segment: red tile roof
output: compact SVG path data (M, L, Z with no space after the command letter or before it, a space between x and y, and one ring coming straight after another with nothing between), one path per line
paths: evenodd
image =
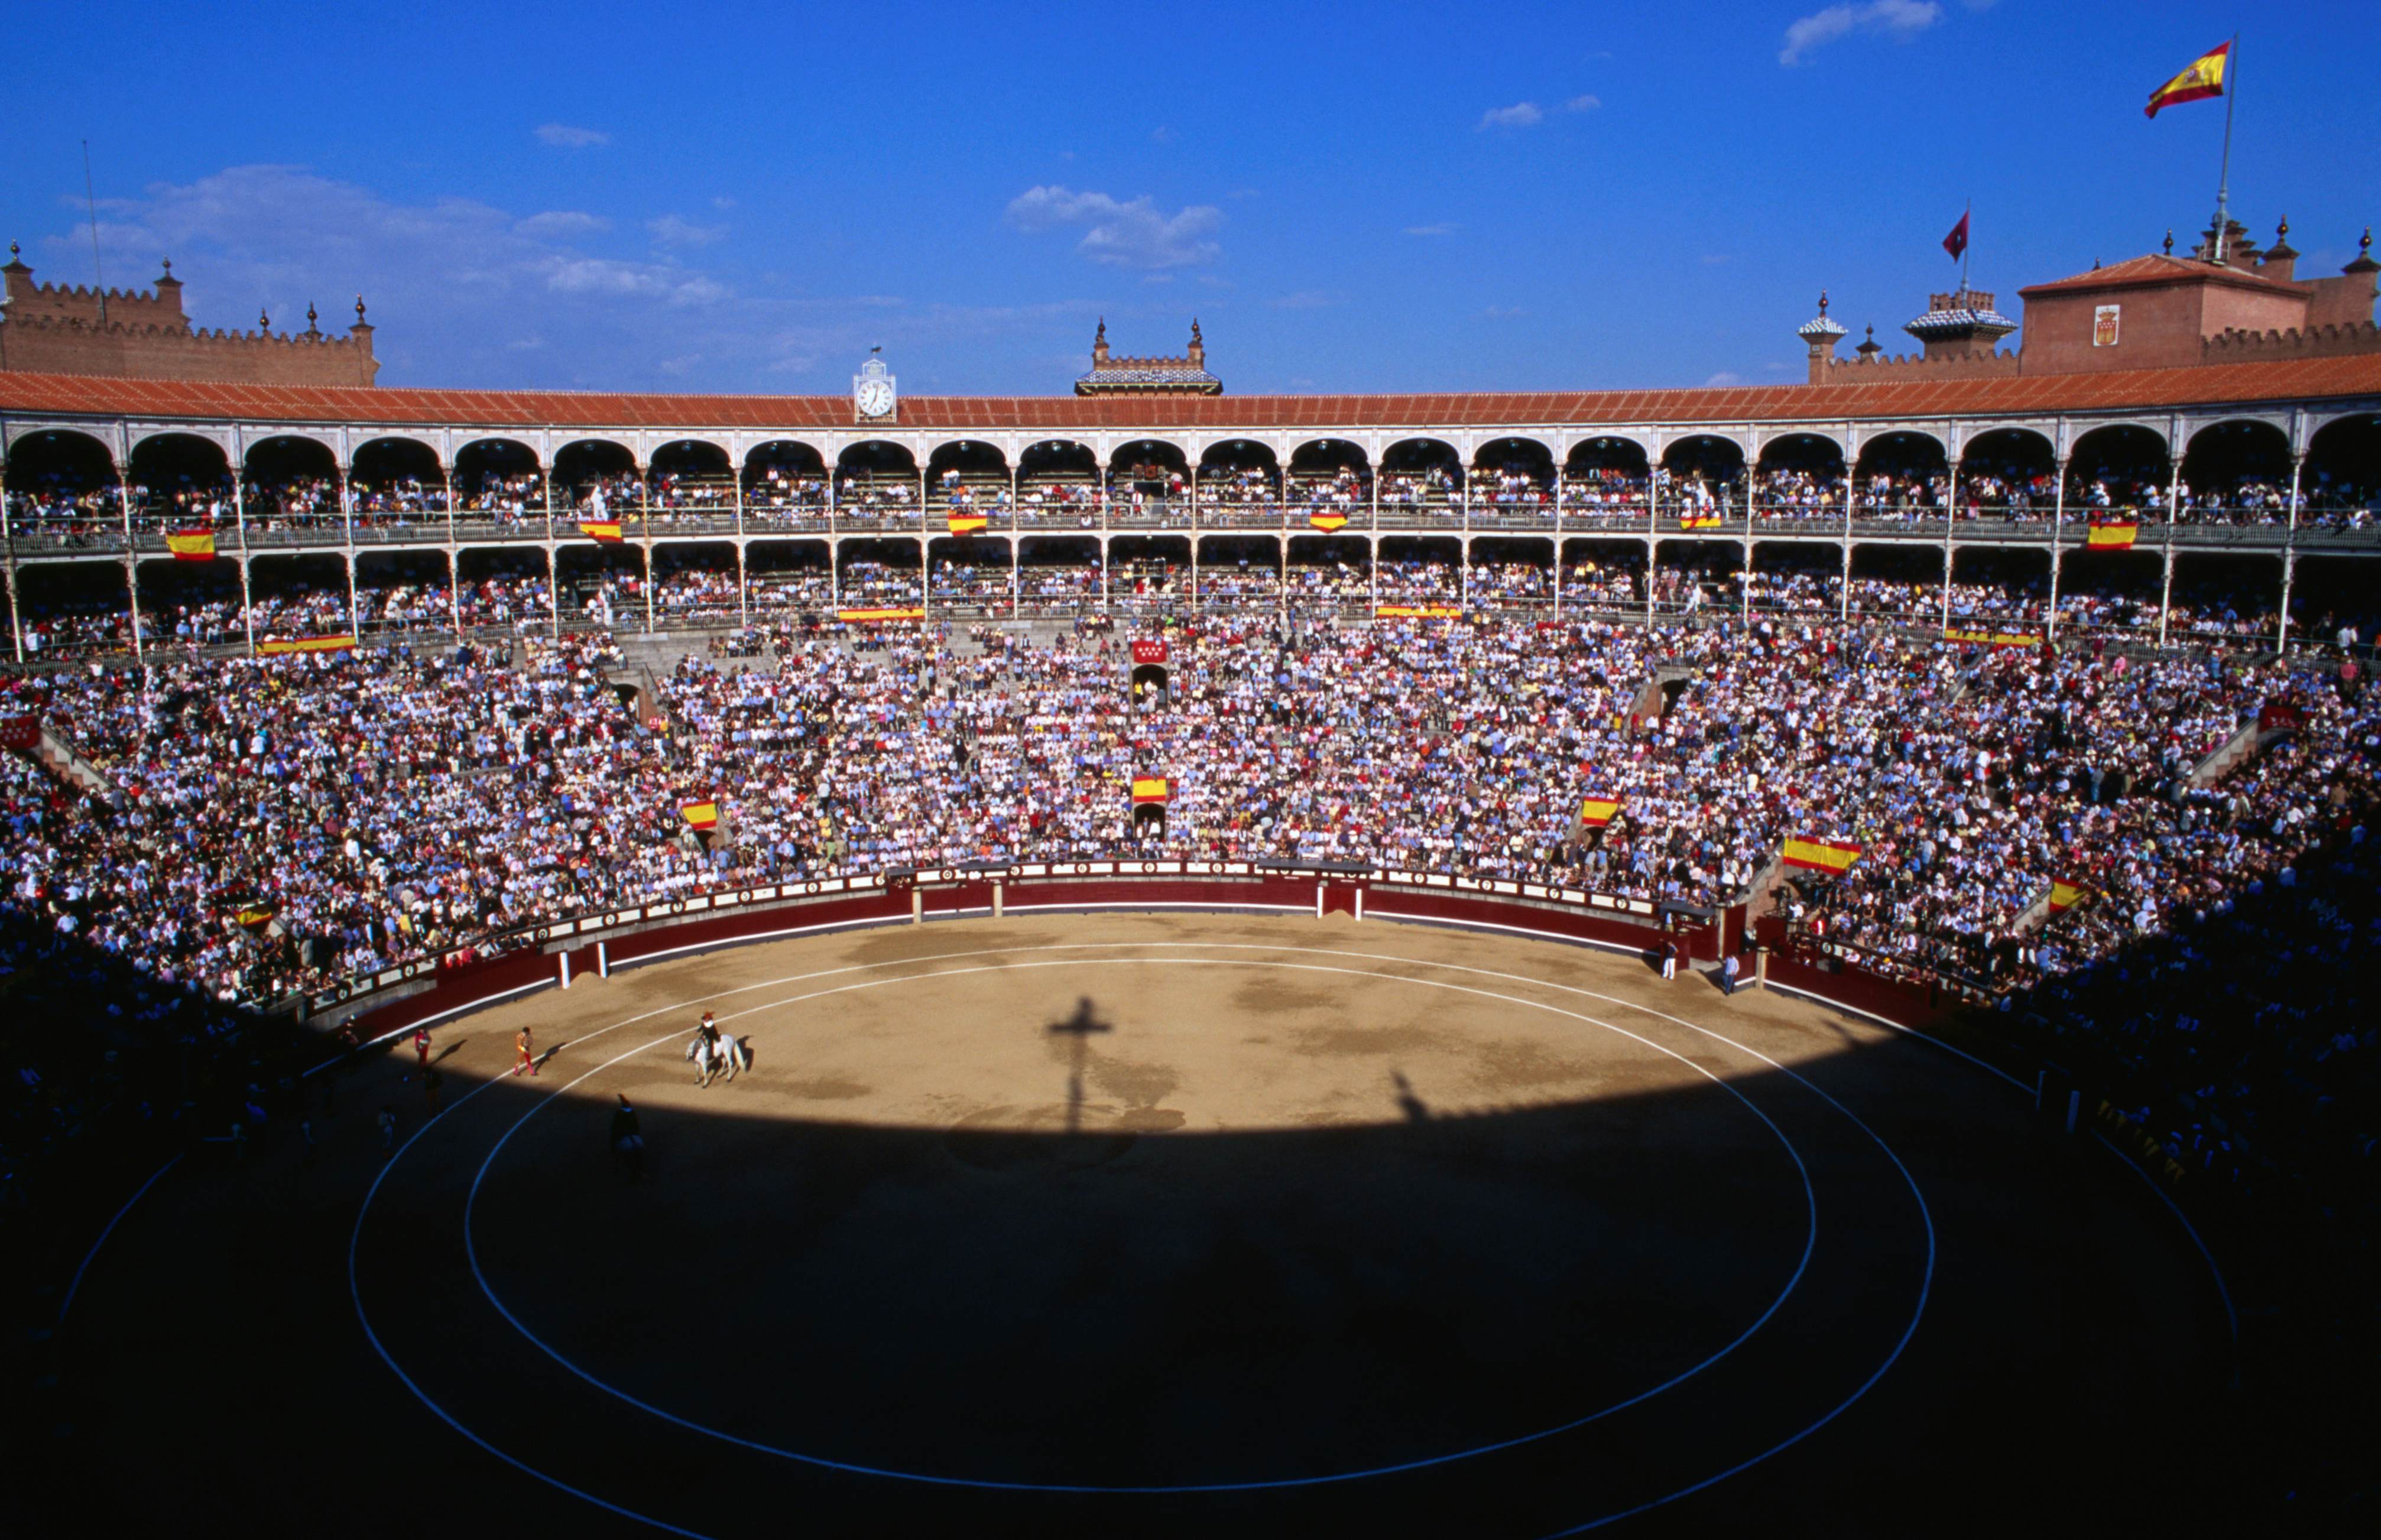
M1096 430L1450 429L1549 424L1701 423L2033 416L2068 412L2132 411L2381 394L2381 354L2137 370L2012 378L1636 391L1133 398L910 396L902 401L897 429L988 434L1009 430L1061 433ZM855 430L851 406L842 395L764 396L251 385L204 382L146 381L0 371L0 411L79 417L125 417L291 424L643 430Z
M2069 277L2020 289L2021 297L2028 298L2042 295L2198 282L2217 283L2267 292L2302 293L2295 287L2245 269L2216 266L2206 261L2153 253Z

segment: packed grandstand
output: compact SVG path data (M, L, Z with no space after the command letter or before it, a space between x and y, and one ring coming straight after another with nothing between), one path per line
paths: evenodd
M1126 857L1510 882L1624 903L1662 922L1734 911L1766 945L1929 987L1981 1008L2092 1083L2171 1172L2295 1213L2345 1203L2370 1217L2380 1031L2360 1006L2381 931L2371 887L2381 706L2368 692L2381 485L2378 376L2347 400L2307 396L2252 422L2216 404L2188 433L2111 422L1977 431L1952 464L1931 431L1878 430L1856 452L1786 423L1758 451L1681 426L1664 448L1588 430L1426 439L1119 443L896 444L857 430L840 454L760 434L739 465L709 441L476 438L443 458L419 434L351 443L346 429L151 429L127 455L18 403L4 485L13 663L0 678L8 978L22 1002L99 1013L92 1032L12 1036L0 1193L20 1207L100 1128L172 1143L271 1122L308 1043L286 1031L355 979L530 950L556 920L824 878Z

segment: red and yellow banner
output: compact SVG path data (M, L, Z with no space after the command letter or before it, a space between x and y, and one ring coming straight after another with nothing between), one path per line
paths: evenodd
M1782 854L1783 864L1788 867L1841 874L1860 858L1862 847L1857 843L1795 835L1785 840Z
M1717 529L1721 525L1721 515L1716 511L1689 511L1681 516L1681 527L1690 530Z
M311 637L263 641L258 644L258 652L263 655L282 655L297 653L351 649L358 646L357 638L351 635Z
M1957 644L1987 646L2000 648L2029 648L2041 646L2045 638L2042 633L1955 629L1945 629L1942 635L1945 641Z
M253 930L263 928L271 923L277 911L274 905L259 901L242 903L230 910L228 917L243 928Z
M2053 879L2046 906L2053 915L2079 904L2088 895L2089 890L2079 883L2065 879Z
M2153 119L2162 108L2189 102L2223 96L2231 44L2228 41L2204 55L2153 92L2144 113Z
M617 520L601 521L581 521L579 526L580 533L587 538L601 543L621 543L624 539L622 524Z
M970 535L986 528L988 522L987 515L974 513L952 512L946 517L947 533L958 536Z
M1134 805L1164 805L1168 801L1170 794L1170 782L1166 777L1136 776L1131 782L1131 800Z
M1349 520L1346 514L1316 510L1310 514L1309 522L1312 528L1324 532L1336 532L1345 527Z
M1581 821L1589 828L1601 828L1609 823L1623 805L1618 798L1587 797L1581 803Z
M1420 605L1387 604L1376 606L1374 612L1378 618L1459 618L1462 612L1459 606L1440 604Z
M175 559L186 561L213 561L217 555L215 540L212 531L207 529L183 529L167 532L165 541L166 547Z
M682 804L679 808L680 815L690 827L698 831L706 831L714 829L718 822L718 812L715 800L707 799Z
M862 624L923 620L925 612L922 607L858 607L837 609L837 619L845 623Z
M2094 550L2128 550L2135 546L2138 531L2138 522L2129 521L2092 522L2087 538L2087 548Z

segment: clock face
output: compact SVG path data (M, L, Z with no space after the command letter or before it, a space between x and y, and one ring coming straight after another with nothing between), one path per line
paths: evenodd
M864 417L881 417L889 414L893 408L895 398L894 387L890 382L880 379L864 381L858 388L855 397L857 408Z

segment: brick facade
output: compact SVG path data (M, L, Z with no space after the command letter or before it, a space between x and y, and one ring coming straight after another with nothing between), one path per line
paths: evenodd
M249 384L311 386L371 386L378 369L362 302L358 299L356 322L346 337L322 333L310 308L307 331L275 333L265 323L253 333L192 328L182 309L181 285L167 266L153 291L132 291L38 284L13 247L5 269L6 304L0 307L0 371L156 380L203 380Z
M2260 252L2240 224L2228 225L2219 262L2214 227L2190 255L2175 256L2170 236L2164 250L2020 291L2024 302L2021 346L2009 353L1938 344L1939 317L1965 312L1968 299L1990 300L1990 295L1934 296L1934 309L1909 327L1927 343L1924 357L1886 357L1870 341L1853 359L1835 358L1836 334L1816 334L1811 322L1799 333L1811 343L1809 382L1828 384L2113 372L2381 352L2381 333L2372 319L2381 265L2371 257L2369 232L2358 258L2335 277L2300 278L2285 222L2272 249Z

